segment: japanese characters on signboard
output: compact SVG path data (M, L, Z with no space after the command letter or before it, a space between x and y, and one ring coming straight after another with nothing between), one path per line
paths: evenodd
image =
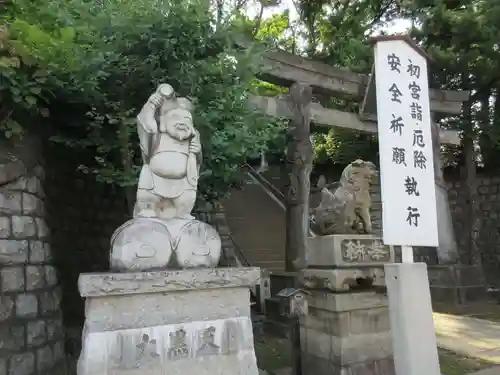
M429 96L426 58L403 40L378 41L375 47L375 71L377 106L377 114L380 160L383 224L383 240L386 245L438 246L438 237L434 169Z

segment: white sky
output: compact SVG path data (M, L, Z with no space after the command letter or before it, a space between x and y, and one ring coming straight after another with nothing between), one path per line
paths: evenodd
M263 14L265 19L286 9L290 10L291 19L296 19L297 13L294 5L293 4L292 0L280 0L280 5L272 7L265 9ZM380 30L384 31L390 34L395 34L402 33L409 29L411 25L409 20L396 20L387 25ZM251 2L247 9L247 14L252 18L256 16L260 9L260 6L255 5L255 3Z

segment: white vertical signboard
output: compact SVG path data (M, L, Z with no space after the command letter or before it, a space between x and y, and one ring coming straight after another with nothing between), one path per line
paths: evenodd
M383 242L388 245L415 246L438 246L438 233L434 169L427 64L426 58L404 40L380 40L375 44L375 73L381 183L383 222Z

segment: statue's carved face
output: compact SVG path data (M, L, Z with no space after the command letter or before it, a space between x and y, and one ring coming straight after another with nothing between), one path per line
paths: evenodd
M169 111L165 114L163 120L165 124L167 134L168 134L175 139L181 141L186 140L194 136L194 129L192 117L191 113L187 109L178 108Z
M373 163L364 161L359 159L349 165L344 171L345 175L350 182L355 184L360 183L363 181L370 182L374 176L379 175L375 165Z

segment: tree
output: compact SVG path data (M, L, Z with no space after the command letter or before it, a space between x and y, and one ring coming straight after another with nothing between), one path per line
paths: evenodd
M202 136L204 158L199 187L204 197L211 200L219 197L238 181L240 166L250 157L257 155L277 133L272 130L275 124L247 106L247 98L251 90L260 49L257 45L249 51L239 51L233 48L232 39L239 31L234 23L217 23L205 0L157 2L142 0L111 0L98 4L81 0L70 0L44 3L15 0L6 19L16 51L21 50L23 61L31 60L30 66L22 67L15 77L22 74L32 81L36 78L33 70L48 72L54 78L40 84L40 96L50 111L53 139L92 157L88 160L82 159L82 171L95 175L99 181L127 187L135 185L140 162L135 131L134 117L149 95L159 83L169 82L180 95L196 98L195 123ZM12 99L12 83L0 91Z

